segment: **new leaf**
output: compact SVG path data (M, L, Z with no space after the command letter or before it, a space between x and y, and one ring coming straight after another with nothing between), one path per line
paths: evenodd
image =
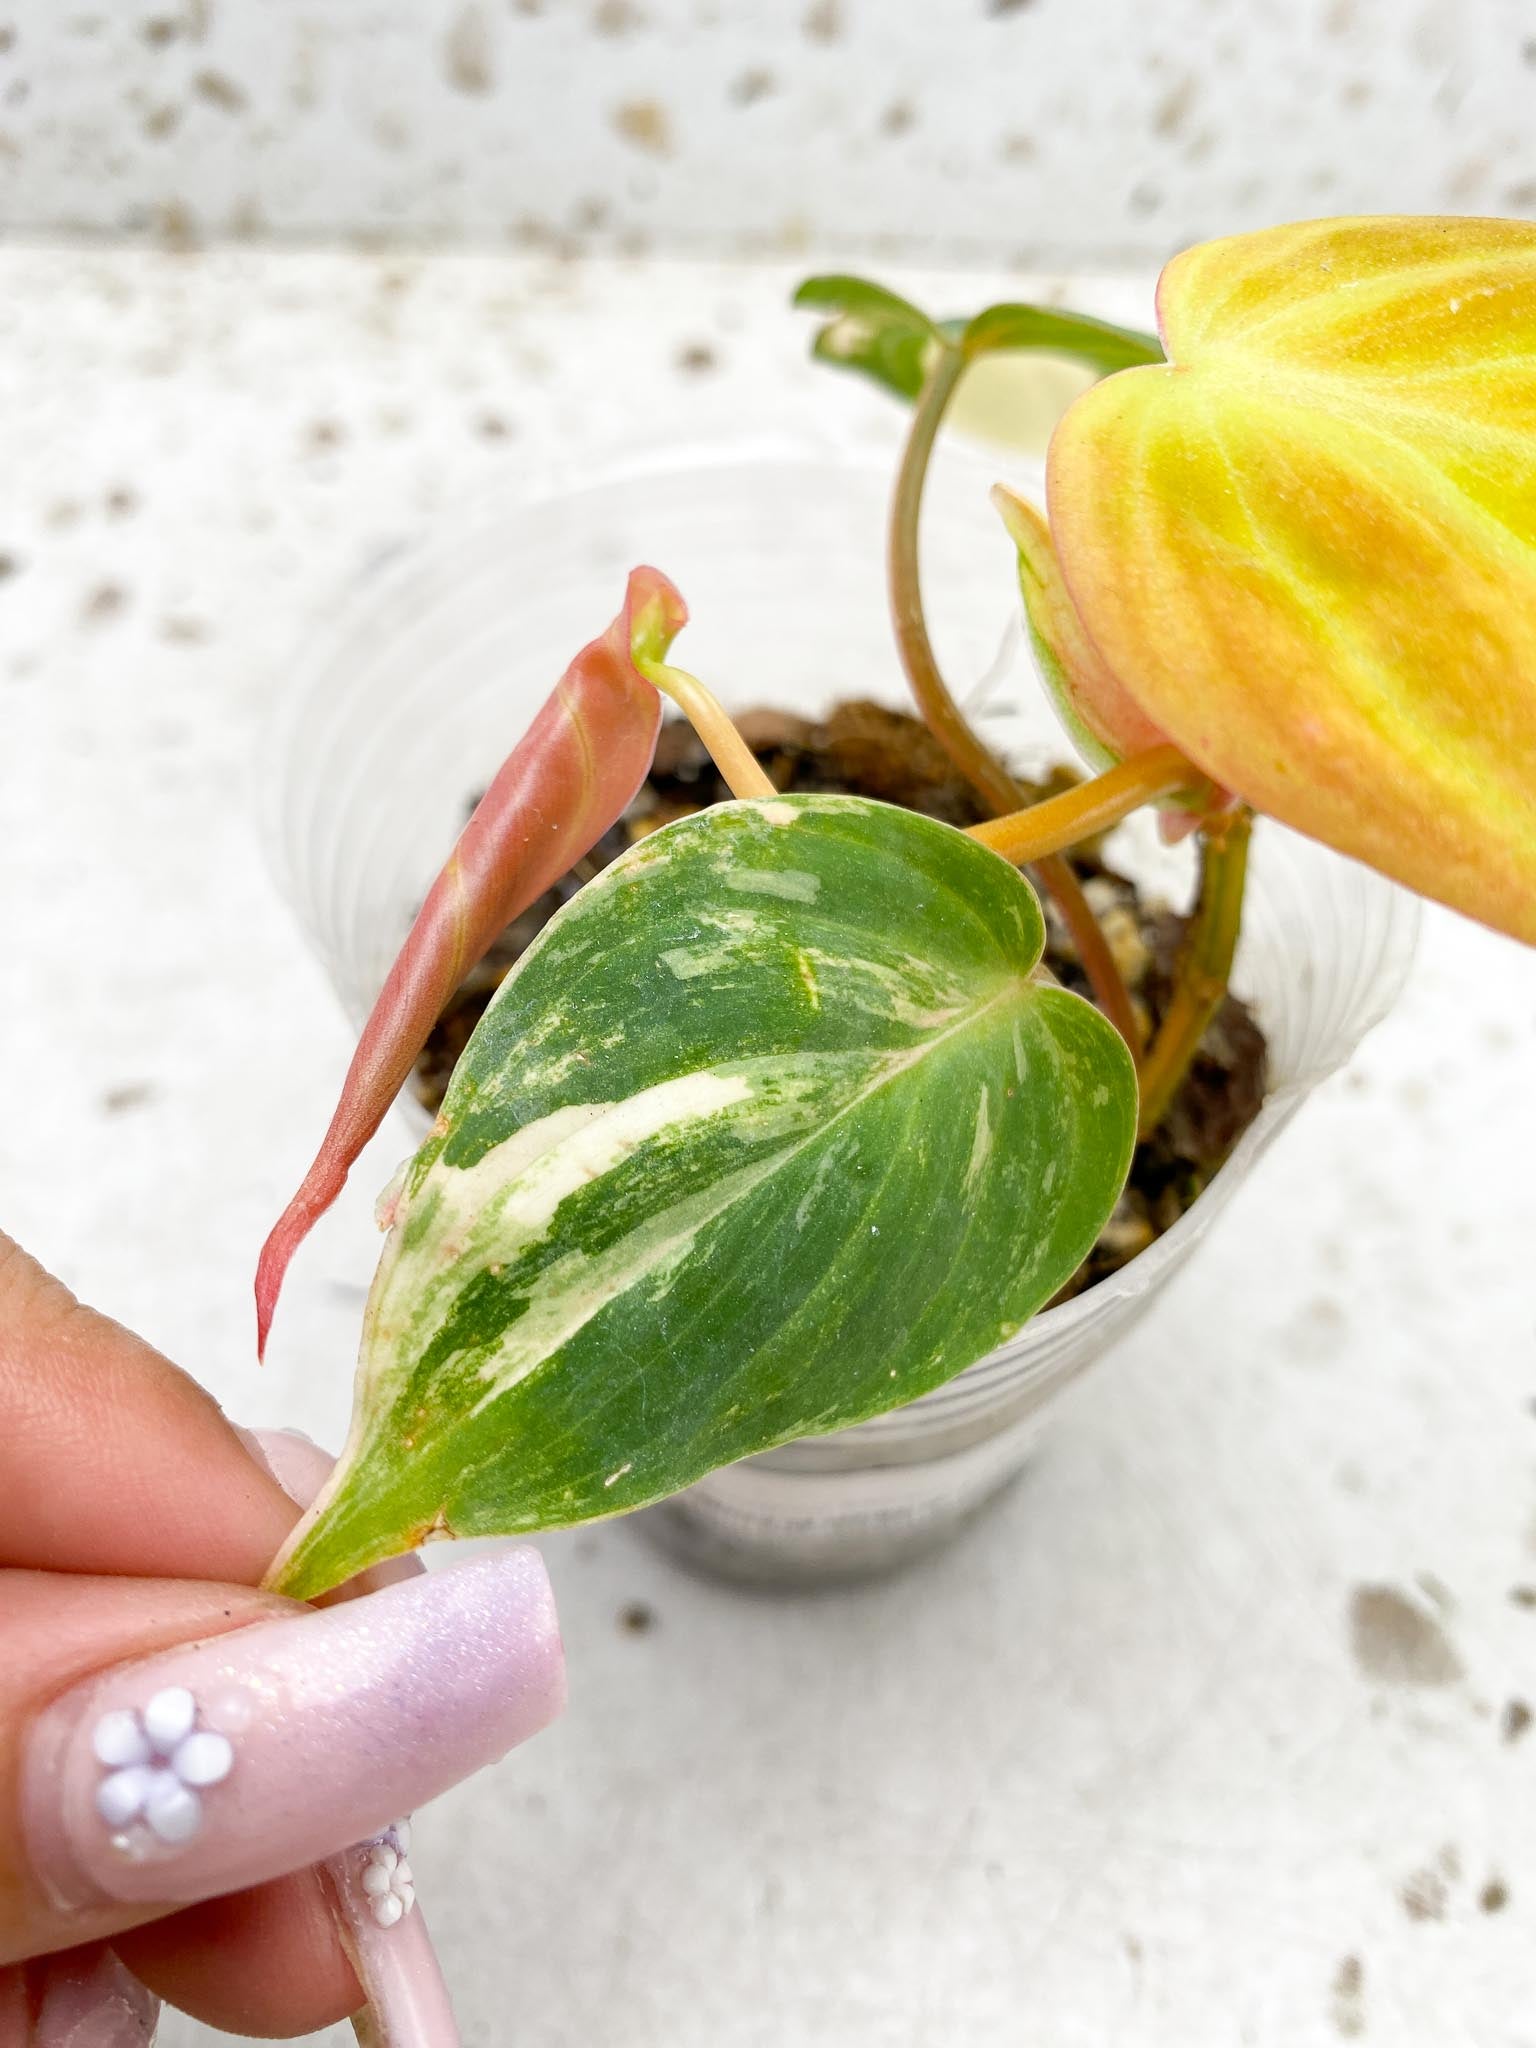
M654 568L631 572L623 608L606 632L580 652L490 785L434 882L367 1020L320 1151L261 1250L256 1280L259 1354L263 1351L285 1272L300 1242L341 1191L348 1172L402 1087L437 1018L466 972L482 958L504 927L592 847L633 799L650 768L661 717L661 698L636 665L659 661L688 617L676 587Z

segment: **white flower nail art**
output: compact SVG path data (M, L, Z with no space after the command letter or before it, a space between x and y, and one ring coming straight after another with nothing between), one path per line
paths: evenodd
M414 1878L407 1856L410 1842L410 1826L408 1820L394 1822L378 1839L364 1846L365 1856L360 1881L374 1919L383 1929L395 1925L411 1911L415 1903Z
M97 1788L96 1805L103 1822L116 1831L136 1829L141 1822L159 1842L174 1846L189 1842L200 1832L203 1816L201 1793L225 1780L234 1764L233 1746L224 1734L198 1727L198 1707L190 1690L173 1686L153 1695L140 1713L126 1708L102 1715L93 1732L92 1751L106 1773ZM143 1846L142 1835L120 1835L125 1851Z

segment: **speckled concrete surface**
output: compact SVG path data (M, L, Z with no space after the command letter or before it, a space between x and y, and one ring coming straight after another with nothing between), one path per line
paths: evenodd
M1437 914L1401 1009L1305 1111L1129 1351L1075 1389L1025 1482L955 1550L899 1582L807 1600L752 1599L681 1576L622 1525L549 1542L572 1661L572 1710L562 1726L423 1818L415 1860L473 2048L571 2048L605 2037L652 2048L1331 2048L1353 2038L1397 2048L1533 2048L1536 2031L1536 1559L1536 1322L1531 1281L1536 957ZM0 1214L73 1285L184 1361L245 1422L296 1422L335 1442L373 1239L368 1204L407 1139L386 1133L301 1260L265 1372L252 1362L248 1286L254 1251L329 1107L349 1046L335 1003L266 879L249 819L254 738L308 620L371 553L522 468L598 455L640 430L660 440L803 422L889 443L896 420L877 398L804 367L781 271L448 258L97 255L0 254L0 690L4 964L0 1039L13 1105L0 1136ZM1134 314L1143 285L1087 289L1103 312ZM171 2018L169 2048L216 2038ZM944 296L962 306L986 286L955 277Z
M928 259L1076 263L1162 257L1185 241L1287 218L1356 211L1536 212L1536 20L1526 0L1161 0L929 0L373 0L241 5L219 0L0 0L0 219L21 229L131 232L177 241L216 235L398 236L733 255L836 243Z

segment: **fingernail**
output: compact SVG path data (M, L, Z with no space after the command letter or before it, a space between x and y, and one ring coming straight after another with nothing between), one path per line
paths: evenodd
M303 1506L324 1481L334 1461L303 1432L290 1429L250 1429L240 1425L232 1425L253 1460L273 1477L280 1487Z
M564 1705L564 1663L551 1591L539 1552L522 1545L449 1570L427 1573L334 1608L299 1611L110 1671L78 1686L46 1710L29 1737L23 1785L24 1824L34 1868L61 1908L111 1901L187 1903L264 1881L334 1853L337 1842L363 1841L539 1731Z
M255 1461L262 1466L300 1508L308 1508L321 1490L334 1467L334 1458L304 1433L294 1430L245 1429L236 1425L236 1431ZM323 1606L374 1591L420 1572L425 1568L416 1556L403 1556L372 1567L315 1603Z
M460 2040L445 1979L416 1897L410 1861L411 1827L407 1817L396 1822L383 1835L327 1858L320 1867L338 1931L368 2003L366 2017L353 2023L365 2048L459 2048ZM310 1439L295 1431L239 1431L249 1450L299 1506L306 1509L324 1486L335 1461ZM354 1598L423 1571L419 1558L407 1557L377 1565L336 1591L335 1600Z
M378 1837L326 1862L323 1872L333 1895L339 1929L355 1972L369 1999L370 2048L454 2048L460 2040L443 1974L415 1896L414 1879L409 1861L410 1825L401 1820Z
M154 2039L161 2002L134 1978L109 1947L94 1947L50 1959L43 1967L41 2004L30 2037L34 2048L148 2048Z

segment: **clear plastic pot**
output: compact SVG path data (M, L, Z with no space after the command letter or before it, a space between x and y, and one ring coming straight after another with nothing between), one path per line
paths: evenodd
M364 1018L425 888L461 825L466 803L517 739L573 652L613 616L630 565L649 560L673 576L693 610L677 655L737 710L767 703L811 715L852 694L905 703L884 607L882 539L890 465L840 449L801 443L637 459L573 489L525 483L517 495L487 499L428 542L399 549L359 582L313 644L272 734L263 781L267 838L284 886L355 1021ZM1272 1089L1265 1106L1209 1189L1176 1225L1116 1275L1030 1323L1016 1339L922 1400L851 1430L799 1442L715 1474L643 1518L650 1531L703 1567L762 1583L812 1582L890 1568L951 1535L1022 1468L1054 1394L1128 1332L1205 1234L1312 1087L1342 1064L1399 993L1412 954L1418 905L1372 873L1264 821L1256 830L1235 987L1255 1005L1269 1039ZM986 501L991 468L954 454L935 465L924 528L925 588L940 662L995 745L1023 768L1061 758L1067 750L1038 691L1019 627L1010 548ZM1114 853L1146 882L1187 890L1190 857L1160 850L1149 829L1128 828Z

